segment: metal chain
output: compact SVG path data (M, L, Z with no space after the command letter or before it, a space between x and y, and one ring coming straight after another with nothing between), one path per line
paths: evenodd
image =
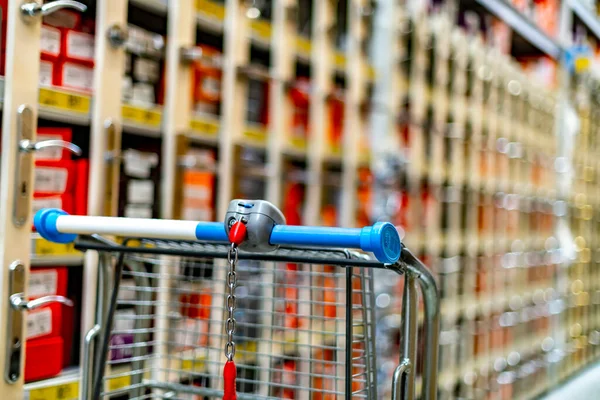
M236 321L234 317L234 313L236 306L235 288L237 284L236 266L238 261L238 249L236 244L232 243L227 256L227 260L229 264L229 270L227 276L228 295L226 303L228 315L225 326L227 337L227 342L225 346L225 354L229 362L233 360L236 351L233 337L236 327Z

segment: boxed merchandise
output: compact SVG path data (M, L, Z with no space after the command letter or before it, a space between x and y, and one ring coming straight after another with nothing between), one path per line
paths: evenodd
M87 215L88 191L89 162L87 159L80 159L75 161L76 179L76 184L74 190L74 202L73 206L74 208L73 213L77 215Z
M328 144L330 148L333 152L339 152L341 149L341 144L344 126L345 102L342 93L343 93L341 89L337 89L335 95L331 96L328 103L329 115Z
M62 52L61 56L68 61L93 67L94 61L94 36L90 34L70 29L62 29Z
M94 75L92 66L68 61L61 61L57 63L54 75L54 82L57 86L61 86L87 92L91 92L93 89L93 83Z
M47 379L60 374L63 366L63 360L64 340L59 336L42 339L27 341L25 344L24 380L27 382L43 379Z
M34 194L55 194L59 195L73 191L75 183L75 173L74 162L70 160L52 161L47 161L41 160L35 162L36 166L34 173Z
M50 26L46 25L42 25L41 30L41 40L40 45L41 55L42 59L49 60L57 60L61 53L62 39L61 30L57 28Z
M45 338L61 336L62 330L62 317L63 305L58 303L54 303L35 310L29 311L26 316L26 338L28 341L33 339L38 340Z
M297 79L289 90L289 94L292 104L293 109L292 126L292 136L290 139L306 140L308 136L309 126L310 87L310 81L306 78L300 78Z
M194 110L201 113L218 114L218 108L221 97L221 89L222 71L219 66L221 57L220 51L211 47L200 45L199 47L206 58L193 64L192 71L192 96L194 104Z
M116 310L113 325L113 333L110 340L110 346L115 348L110 349L109 360L113 361L118 360L127 360L133 356L133 347L131 346L134 342L134 336L131 332L135 327L135 309Z
M80 29L82 24L82 13L71 10L65 9L59 9L50 14L43 17L43 23L57 28L64 28L76 30Z
M55 268L38 268L32 269L30 273L27 294L30 299L36 299L41 297L54 295L63 296L67 296L67 286L68 272L66 267L59 267Z
M70 214L74 214L75 212L74 202L73 195L68 193L64 193L60 195L54 195L34 194L32 201L32 214L34 214L38 211L44 208L56 208L61 209Z
M186 159L192 159L194 165L200 165L206 168L186 168L183 172L183 188L182 211L182 218L188 220L212 221L214 217L214 206L213 202L215 189L215 175L212 170L215 165L215 158L213 150L191 149L186 155Z
M61 140L71 142L72 138L72 130L69 128L53 128L43 127L37 130L37 141L56 140ZM70 160L72 154L69 150L58 147L48 147L35 152L35 158L39 161L49 161Z

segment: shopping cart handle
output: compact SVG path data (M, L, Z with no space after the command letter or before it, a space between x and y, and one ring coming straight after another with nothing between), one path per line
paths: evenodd
M228 235L224 223L170 220L80 216L70 216L65 211L57 209L42 209L34 215L34 227L43 238L56 243L69 243L74 241L77 235L85 235L98 234L173 240L197 240L229 243ZM380 262L387 263L395 263L399 258L402 246L398 232L391 223L379 222L372 226L361 228L310 227L302 226L290 226L279 224L268 228L264 241L274 248L279 245L310 246L337 248L354 248L373 253ZM249 233L252 228L250 222Z
M359 228L314 227L279 225L274 226L270 238L270 244L277 245L316 246L322 247L349 248L361 249L367 252L372 252L378 260L384 263L395 263L399 258L402 246L398 230L389 222L379 222L370 227Z

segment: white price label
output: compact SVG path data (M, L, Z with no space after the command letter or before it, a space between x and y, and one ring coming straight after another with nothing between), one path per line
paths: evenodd
M125 174L130 177L143 178L148 178L150 175L151 169L158 164L158 155L151 153L145 153L130 149L129 149L124 152L124 164Z
M68 176L68 170L65 168L60 168L37 166L35 169L35 174L34 191L44 193L63 193L66 191Z
M85 66L69 63L64 64L62 73L63 77L62 82L63 86L71 87L82 90L87 90L89 91L93 89L93 69Z
M35 154L35 160L61 160L63 153L63 149L60 147L56 147L52 146L36 151ZM57 135L37 134L37 141L56 140L62 140L62 136Z
M49 308L45 308L35 311L28 311L26 319L27 323L26 334L26 338L30 339L41 336L46 335L52 332L52 310Z
M53 208L62 209L62 199L59 197L50 197L48 198L34 198L32 201L32 212L34 215L38 211L45 208Z
M28 291L27 295L31 298L36 298L49 295L56 295L58 286L58 275L57 271L53 270L49 270L47 271L31 271L29 279Z
M60 54L61 42L61 34L59 30L55 28L43 25L41 29L41 38L40 47L42 52L50 54L57 56Z
M135 205L126 205L124 212L124 216L128 218L144 218L148 219L152 218L152 209L151 207Z
M154 200L154 183L149 180L132 180L128 182L127 195L127 199L129 203L146 204L152 204Z
M86 60L90 60L90 61L94 59L94 36L86 33L71 31L69 31L67 35L67 56Z

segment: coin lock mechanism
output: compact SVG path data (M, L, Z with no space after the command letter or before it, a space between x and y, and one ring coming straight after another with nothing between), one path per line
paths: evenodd
M259 200L242 200L238 199L230 202L225 219L225 227L228 237L231 227L237 222L241 222L245 224L247 228L247 238L238 246L243 250L255 252L269 252L277 249L280 246L270 244L270 236L275 225L285 225L286 221L281 211L270 202Z

